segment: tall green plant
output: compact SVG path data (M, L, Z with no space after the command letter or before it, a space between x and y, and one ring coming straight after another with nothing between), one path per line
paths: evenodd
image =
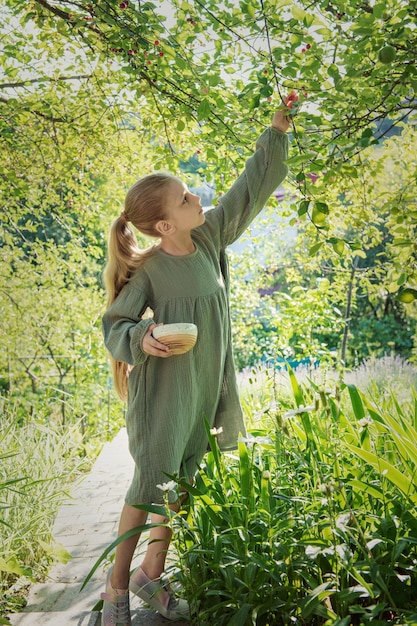
M178 482L178 490L188 492L189 500L178 514L165 513L174 532L174 547L179 566L175 573L192 608L192 623L201 626L247 626L320 625L369 626L387 624L414 624L417 618L417 570L415 560L417 541L417 517L408 494L371 465L361 455L353 454L350 447L366 450L370 447L369 433L360 411L365 404L351 388L349 398L353 399L356 418L346 400L347 388L341 388L337 377L326 379L326 384L306 378L302 383L289 368L287 382L293 394L293 408L289 409L286 396L284 410L276 396L247 438L239 440L236 452L222 455L217 444L217 431L206 426L210 448L192 486L184 479L167 477ZM403 410L400 421L402 430L410 437L414 432ZM382 427L379 420L377 434L384 438L394 425L388 420ZM414 455L404 438L396 453ZM392 453L393 447L384 439L387 452ZM116 542L106 550L102 558L110 554Z
M269 442L265 436L239 442L238 454L226 459L218 452L214 433L210 437L211 451L194 487L189 487L193 505L185 518L177 518L180 536L178 549L182 561L186 593L194 602L197 624L320 624L364 624L392 619L404 624L417 599L413 590L417 578L412 556L417 540L417 519L409 510L407 502L395 485L385 484L373 486L376 480L369 480L369 490L363 490L356 476L364 477L366 465L349 453L347 442L361 435L340 408L338 393L328 392L312 381L302 387L291 370L289 376L297 408L287 413L285 431L276 431Z
M0 616L12 610L19 598L14 598L8 594L9 587L20 575L34 580L39 579L44 575L50 564L56 560L65 560L70 557L61 546L55 544L52 534L54 519L59 506L67 496L69 486L86 466L86 461L81 458L81 444L74 435L74 429L64 429L52 425L46 426L29 419L23 423L17 416L14 407L7 401L0 399L0 446L2 450L0 468L0 540L2 547L0 559Z
M376 472L396 486L410 502L413 506L417 506L417 435L415 410L411 412L411 405L405 412L392 394L389 398L383 398L379 406L372 402L353 385L348 385L349 392L355 417L362 426L361 442L347 443L348 448L356 455L372 466ZM414 408L417 403L417 394L413 391Z

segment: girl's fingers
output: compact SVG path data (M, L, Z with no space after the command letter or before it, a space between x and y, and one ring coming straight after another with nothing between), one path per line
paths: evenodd
M170 348L160 342L154 337L152 333L154 328L159 325L153 324L149 326L149 327L147 332L144 337L142 344L142 348L145 353L152 356L156 356L165 358L171 356Z

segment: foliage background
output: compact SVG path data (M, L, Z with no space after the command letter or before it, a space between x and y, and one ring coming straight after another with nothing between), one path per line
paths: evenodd
M104 440L123 424L123 409L112 392L107 361L102 345L100 323L104 300L101 278L108 227L121 208L125 191L136 178L155 169L168 169L182 176L190 185L210 190L215 202L234 180L281 99L291 89L297 89L301 104L292 124L290 170L283 200L272 199L243 254L232 253L234 336L238 369L267 361L317 359L337 367L354 367L369 357L395 353L416 360L416 220L416 105L417 73L415 37L417 1L272 0L144 2L140 1L4 0L1 6L0 150L1 253L0 282L1 390L8 403L1 403L2 437L11 418L17 433L31 421L54 432L76 432L76 454L94 457ZM380 62L380 50L388 45L395 49L392 62ZM68 476L77 464L70 458Z

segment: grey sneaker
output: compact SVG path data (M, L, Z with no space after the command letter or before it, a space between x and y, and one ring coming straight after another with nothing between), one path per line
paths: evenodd
M131 626L131 620L129 598L129 591L125 594L117 595L114 589L112 588L110 580L112 570L110 569L107 576L106 585L106 591L100 595L103 600L103 604L101 622L101 626Z
M129 588L131 592L148 604L167 619L173 621L184 619L189 620L189 607L187 602L183 599L177 598L171 588L168 584L164 584L159 580L150 580L140 567L135 570L130 579Z

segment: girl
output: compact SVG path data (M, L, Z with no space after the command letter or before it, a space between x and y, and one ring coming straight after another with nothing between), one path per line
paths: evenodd
M112 226L109 239L108 262L104 276L108 297L108 307L103 319L104 342L111 355L116 390L122 398L129 397L126 420L130 451L135 461L134 477L127 494L119 525L119 535L146 523L147 513L132 506L147 503L163 503L164 494L160 487L167 479L167 475L178 475L192 480L208 446L204 418L219 431L218 443L223 450L235 448L239 434L245 434L233 363L228 295L228 269L225 249L243 233L285 177L288 148L289 109L284 107L274 114L271 125L258 140L254 155L248 159L245 170L215 208L204 213L198 196L190 192L185 184L171 174L155 173L141 179L128 190L124 210ZM170 541L170 530L164 527L152 528L146 554L140 567L129 577L129 570L139 535L132 536L117 546L114 564L108 575L103 601L102 626L130 626L129 589L171 621L188 617L188 605L184 600L176 598L170 588L160 582ZM172 355L169 348L155 339L151 333L158 323L192 322L198 326L198 336L196 346L186 354ZM130 223L143 234L158 238L159 242L145 251L139 250ZM178 511L177 494L172 490L168 499L173 509ZM163 517L153 516L152 522L164 522ZM152 317L144 316L146 310L152 310Z

